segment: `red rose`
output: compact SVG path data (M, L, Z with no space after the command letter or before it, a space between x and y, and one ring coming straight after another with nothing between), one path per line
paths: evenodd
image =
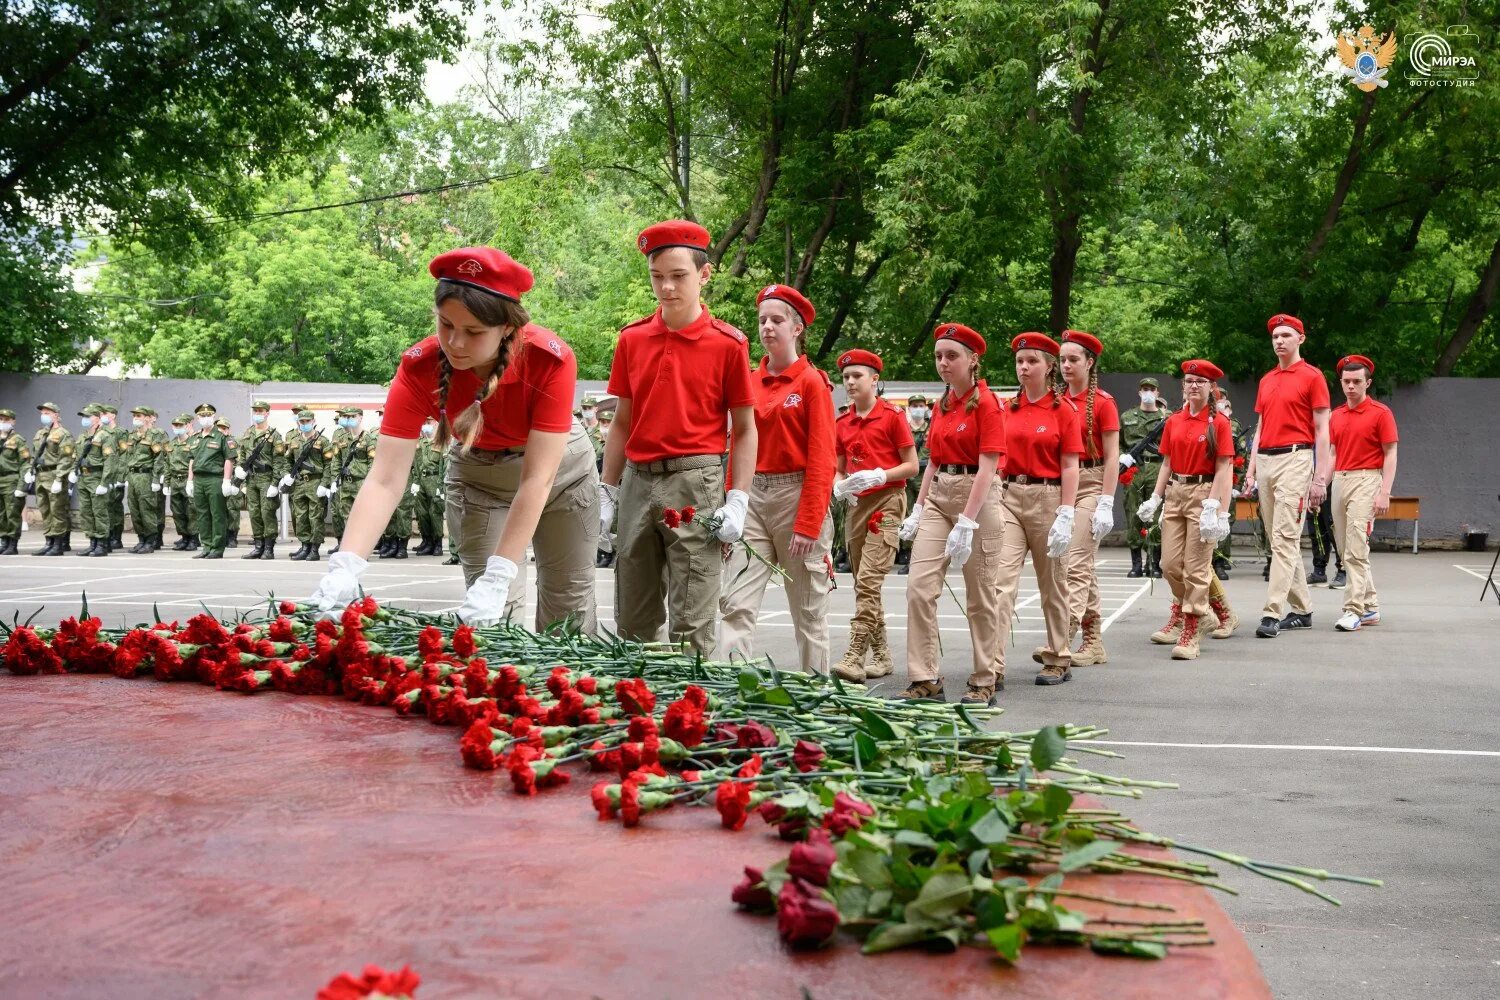
M746 878L732 890L731 898L733 902L742 907L754 910L769 912L774 908L775 900L765 883L762 870L746 866L744 870Z
M782 938L793 947L818 947L827 941L838 929L841 920L837 908L821 896L815 886L810 886L796 878L790 878L782 887L778 900L778 930Z
M789 859L787 869L788 874L805 880L820 887L827 884L832 865L836 862L837 856L827 831L822 829L813 829L809 834L807 840L793 847Z
M682 519L680 512L669 508L664 510L663 515L663 522L667 527L675 529L681 525Z
M795 745L792 757L794 765L799 772L806 773L817 769L820 763L827 755L820 745L804 740L799 739Z
M767 748L776 746L778 741L775 732L770 727L755 721L748 721L738 728L736 736L738 748Z
M864 818L874 816L875 811L872 806L844 792L840 792L835 795L833 811L824 816L823 826L835 836L840 836L861 826Z
M788 814L787 809L773 801L766 801L757 808L756 813L769 825L774 825L783 821Z

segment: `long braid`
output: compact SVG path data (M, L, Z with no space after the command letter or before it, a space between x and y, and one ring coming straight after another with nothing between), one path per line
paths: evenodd
M1207 454L1211 464L1217 464L1217 453L1215 423L1215 418L1219 415L1214 404L1215 398L1214 386L1210 388L1207 422L1206 441Z
M971 381L974 387L969 400L965 405L965 412L972 412L979 404L981 386L979 377L980 367L978 358L976 354L971 360L970 371Z
M1061 373L1059 358L1048 355L1051 359L1048 370L1048 383L1052 396L1052 409L1056 410L1062 405L1066 389Z
M1095 402L1098 389L1098 382L1097 363L1090 366L1085 413L1085 423L1083 431L1086 457L1092 459L1100 457L1094 438L1093 431Z
M438 400L439 418L434 440L438 450L445 449L451 438L450 430L446 411L451 377L453 370L451 364L445 354L440 353L440 366Z

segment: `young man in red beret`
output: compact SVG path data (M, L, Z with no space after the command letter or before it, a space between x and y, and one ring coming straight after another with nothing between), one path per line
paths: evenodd
M618 509L615 605L617 629L625 638L653 642L666 621L672 641L688 643L708 657L714 652L723 544L738 541L744 528L749 496L739 484L750 484L755 472L757 438L747 339L738 329L712 316L700 296L713 271L708 261L709 233L695 222L671 221L653 225L640 234L636 246L647 257L657 312L622 329L613 359L607 390L618 398L613 426L606 442L600 493L600 520L605 531ZM663 521L663 510L693 507L699 517L671 528ZM726 426L732 439L734 489L724 492ZM697 521L704 515L718 520L716 533Z
M1246 470L1246 490L1257 487L1263 518L1267 526L1272 558L1267 599L1256 635L1274 639L1281 630L1312 628L1310 597L1300 549L1303 521L1309 507L1316 508L1325 501L1332 468L1328 433L1330 399L1327 384L1321 371L1300 358L1300 347L1306 338L1302 322L1295 316L1277 313L1266 322L1278 364L1260 380L1255 409L1260 417ZM1291 608L1283 617L1284 605Z
M1343 555L1348 576L1343 613L1334 626L1340 631L1352 632L1366 625L1380 624L1378 601L1369 559L1369 539L1373 518L1388 511L1397 464L1398 433L1392 410L1367 395L1376 365L1366 356L1352 354L1339 361L1338 370L1347 405L1336 408L1330 417L1330 434L1336 490L1333 505L1333 524L1338 549Z

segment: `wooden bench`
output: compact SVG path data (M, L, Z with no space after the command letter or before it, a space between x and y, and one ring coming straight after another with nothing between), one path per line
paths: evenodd
M1420 497L1401 497L1393 496L1390 501L1389 509L1385 514L1377 516L1376 520L1409 520L1413 521L1412 552L1416 554L1419 550L1420 513ZM1258 502L1255 498L1235 498L1235 516L1237 520L1259 520Z

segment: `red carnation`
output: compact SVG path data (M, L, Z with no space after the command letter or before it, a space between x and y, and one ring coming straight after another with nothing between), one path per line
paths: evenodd
M3 648L5 665L13 674L24 675L63 673L64 669L61 657L29 626L19 626L13 629Z
M1144 538L1148 536L1149 530L1145 528L1141 528L1139 531L1140 536Z
M279 612L284 615L289 615L297 612L297 606L294 602L288 601L281 601L278 606Z
M620 705L629 715L649 715L655 710L655 696L649 689L644 680L640 678L629 678L616 683L615 692Z
M732 890L731 897L733 902L744 908L760 911L769 912L774 908L775 900L765 882L762 870L746 866L744 870L746 878Z
M473 627L468 625L461 625L456 628L452 637L452 645L454 652L458 655L466 658L471 657L477 652L477 645L475 640Z
M367 965L359 978L347 972L339 975L319 991L316 1000L359 1000L366 997L375 996L396 1000L412 997L420 983L420 976L405 965L394 973L373 965Z
M601 821L612 820L616 814L617 806L608 793L612 783L600 781L594 784L591 789L590 794L593 805L596 810Z
M445 647L445 640L441 629L435 626L427 626L418 634L418 652L424 659L441 654Z
M677 510L668 508L663 511L663 523L669 528L676 529L681 525L682 521L681 513Z
M1128 486L1137 475L1137 466L1132 466L1119 474L1118 481L1121 486Z
M721 817L721 824L726 830L742 830L748 816L747 809L753 793L749 783L725 781L717 787L715 795L715 806Z
M466 766L477 769L492 770L499 765L493 749L496 742L491 728L487 722L476 721L465 733L460 743L461 753Z
M878 510L871 515L866 524L868 533L879 534L881 530L881 524L886 514L886 510Z
M833 864L838 860L827 830L813 829L809 834L807 840L793 847L788 862L787 873L819 886L826 886Z
M820 745L804 740L799 739L795 745L793 753L793 764L799 772L807 773L816 770L821 762L827 755Z
M778 930L783 939L792 947L817 947L827 941L838 929L841 918L836 907L825 899L815 886L811 886L794 877L787 880L778 896Z
M749 721L739 727L736 734L737 746L741 748L766 748L776 746L778 741L775 731L763 724L755 721Z
M623 825L628 828L639 825L641 812L638 783L633 774L622 781L620 793L620 808Z
M691 523L696 513L695 507L691 506L686 506L679 511L682 523L687 524Z
M1236 469L1241 469L1246 465L1246 460L1244 456L1237 456L1233 462L1233 467Z

